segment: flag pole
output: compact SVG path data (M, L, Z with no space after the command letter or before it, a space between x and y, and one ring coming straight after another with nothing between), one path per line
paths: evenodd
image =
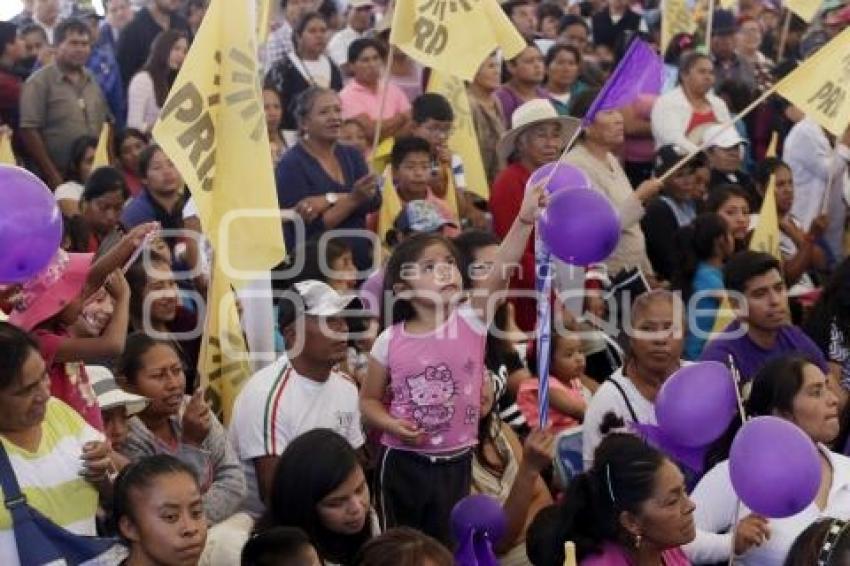
M382 90L379 105L378 119L375 124L374 135L372 147L369 156L373 156L379 144L384 111L386 103L389 84L394 56L395 48L390 42L387 59L386 71L382 81Z
M658 180L662 183L672 176L683 166L698 154L706 149L713 140L719 136L738 121L742 119L774 93L777 86L776 84L764 92L755 100L743 110L734 117L722 124L720 128L710 137L702 142L700 146L678 161L675 165L662 175Z
M790 26L792 14L791 10L786 8L786 13L782 29L776 57L776 64L779 64L784 55L788 34L790 30Z
M709 54L711 51L711 40L713 29L713 22L715 7L715 0L709 0L708 10L706 24L705 46Z

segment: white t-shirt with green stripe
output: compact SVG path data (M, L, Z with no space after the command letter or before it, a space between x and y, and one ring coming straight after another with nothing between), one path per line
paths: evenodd
M279 456L293 439L308 431L320 428L331 429L347 439L354 448L359 448L365 441L361 426L358 391L353 382L342 373L333 370L325 382L321 383L298 374L285 356L253 375L245 385L235 401L229 430L230 438L242 463L246 478L247 494L242 508L254 517L261 515L264 509L259 496L253 459L266 456Z
M103 439L103 435L84 421L74 410L58 399L52 398L48 402L42 428L42 436L38 450L31 452L11 443L0 434L0 439L9 457L19 485L29 504L54 522L72 533L83 535L96 535L95 519L98 503L98 494L92 485L79 475L82 468L80 457L84 443ZM4 566L18 566L19 560L10 514L5 506L0 505L0 563Z

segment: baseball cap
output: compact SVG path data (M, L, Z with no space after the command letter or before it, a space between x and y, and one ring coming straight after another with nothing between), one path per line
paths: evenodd
M86 365L85 369L90 381L91 386L97 398L98 404L102 411L124 406L128 416L141 412L147 406L149 399L145 397L126 392L118 385L113 374L108 368L101 366L92 366Z
M438 207L432 202L425 200L415 200L407 202L396 218L393 225L394 229L403 234L408 234L413 232L422 233L432 233L438 231L444 226L449 225L457 227L457 224L452 220L442 215Z
M318 280L306 280L294 284L287 295L279 299L279 306L280 310L279 319L281 328L287 326L303 315L326 317L337 315L347 308L354 297L341 295L326 283Z
M734 127L727 127L717 124L705 128L703 136L704 143L707 143L708 148L713 147L730 148L747 142L739 134Z

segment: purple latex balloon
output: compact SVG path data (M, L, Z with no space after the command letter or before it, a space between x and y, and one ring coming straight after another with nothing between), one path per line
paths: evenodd
M0 217L0 283L19 283L25 281L46 267L60 246L63 231L61 215L52 193L43 182L31 173L21 168L7 165L0 165L0 205L3 211Z
M588 189L592 188L590 180L582 170L572 165L565 163L556 161L547 163L535 170L529 178L526 184L526 190L532 186L546 181L551 174L551 179L546 185L545 190L549 195L564 189L583 188Z
M564 262L579 266L584 266L602 261L612 253L619 242L621 227L618 215L605 196L592 189L570 189L557 192L551 196L548 204L539 221L540 236L552 254Z
M661 387L655 402L655 411L658 424L668 438L678 445L685 447L699 447L708 445L723 434L737 411L737 401L734 382L730 371L723 364L716 362L701 362L683 367L672 374Z
M815 498L821 483L821 466L816 447L811 439L800 429L789 421L777 417L767 416L753 419L745 424L733 440L729 460L729 470L732 484L739 498L752 511L770 518L783 518L797 514L809 506Z
M507 520L502 507L498 500L490 496L482 494L469 495L457 503L451 513L451 523L456 540L461 541L467 540L471 531L478 535L486 533L489 540L495 545L504 535L507 525Z

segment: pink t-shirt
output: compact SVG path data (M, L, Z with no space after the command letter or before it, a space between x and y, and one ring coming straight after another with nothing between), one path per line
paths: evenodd
M539 428L539 414L538 399L539 379L524 379L521 384L517 396L517 404L526 420L532 428ZM581 423L574 418L557 410L550 406L548 413L548 420L554 432L559 432L576 426ZM549 383L549 389L563 391L576 399L582 399L581 384L579 380L572 380L569 387L560 382L557 378L550 376Z
M50 388L52 396L59 399L71 407L93 427L100 431L104 430L101 412L96 397L85 369L85 365L81 362L55 362L55 357L62 343L70 337L66 332L56 332L44 329L36 329L33 334L39 345L39 349L47 367L51 383Z
M603 547L602 553L589 556L584 559L580 562L580 566L635 566L635 564L624 550L618 545L610 543L606 543ZM679 547L666 550L662 553L662 561L665 566L691 566L690 562L684 553Z
M381 90L374 91L352 79L340 92L343 119L349 119L365 113L372 120L377 120L381 101ZM396 115L410 110L411 105L407 97L401 89L389 82L383 113L383 118L388 119Z
M388 369L389 411L393 417L413 423L428 434L424 443L415 447L403 443L396 437L385 432L380 440L385 446L425 453L439 453L455 451L476 444L484 371L484 351L487 328L467 304L456 307L445 323L435 330L425 334L408 334L401 323L394 325L383 331L376 340L371 353L372 357Z

